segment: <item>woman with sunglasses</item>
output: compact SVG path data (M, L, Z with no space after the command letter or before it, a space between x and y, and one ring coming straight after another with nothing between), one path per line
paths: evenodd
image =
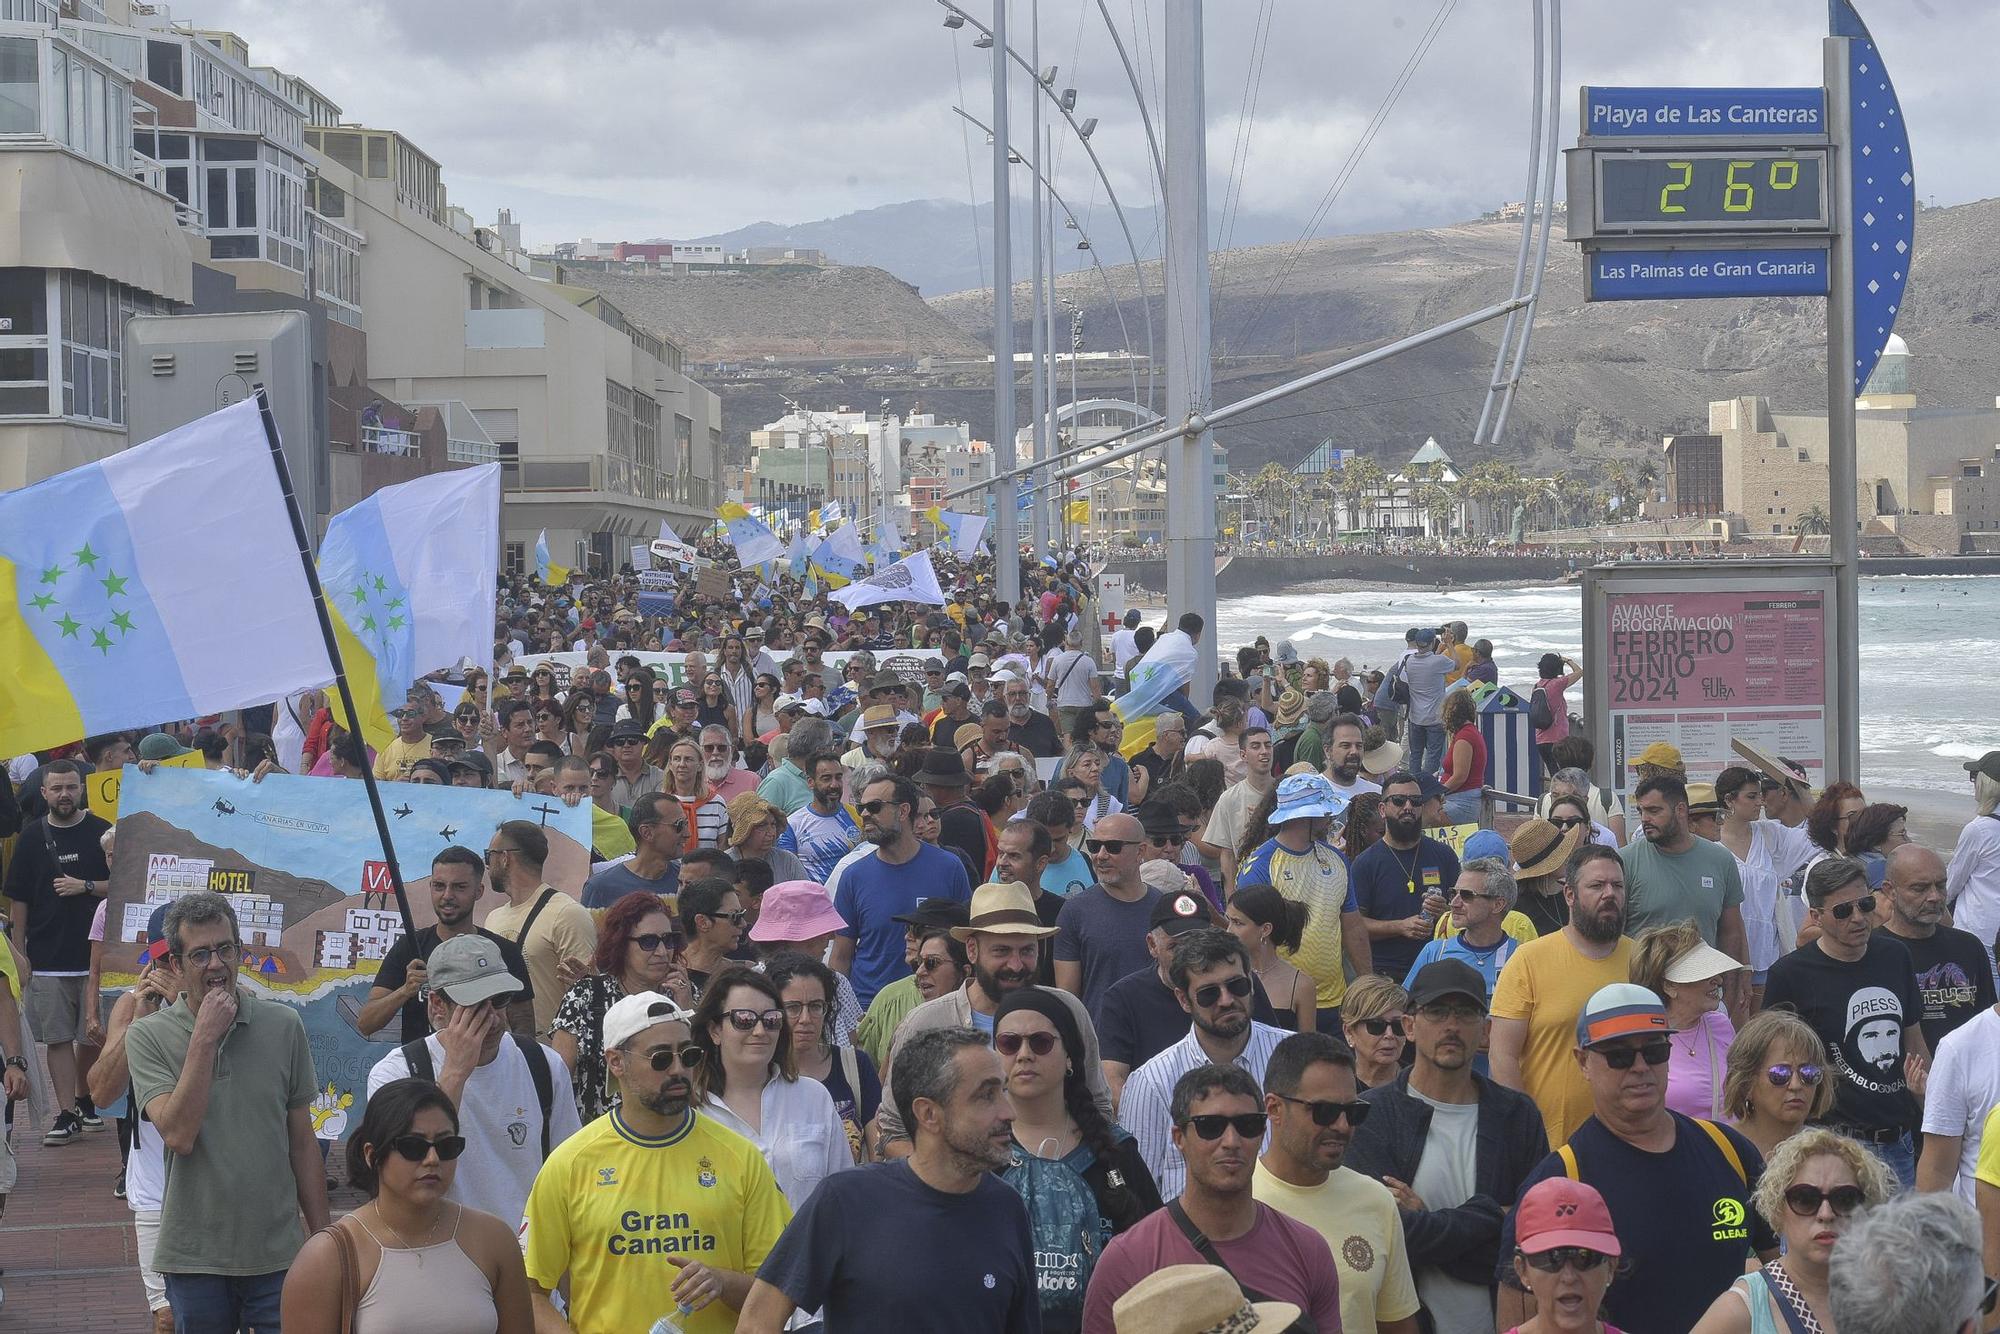
M630 721L648 729L659 715L654 686L654 677L650 671L640 670L634 672L624 683L624 702L619 706L614 722Z
M1536 1315L1508 1330L1506 1334L1620 1334L1620 1330L1598 1318L1604 1297L1618 1267L1622 1249L1607 1206L1600 1193L1588 1184L1559 1177L1540 1181L1523 1195L1516 1209L1516 1247L1512 1263L1516 1276L1535 1301Z
M800 1075L817 1080L826 1088L846 1130L849 1149L857 1163L875 1159L877 1144L875 1121L883 1091L874 1061L867 1053L835 1041L833 1018L840 996L841 979L815 956L788 950L766 958L765 974L781 994L786 1018L792 1030L794 1052Z
M722 725L734 733L738 726L736 707L726 682L718 673L710 672L703 679L698 697L696 721L700 726Z
M690 1025L694 1041L706 1055L694 1074L696 1103L702 1113L751 1140L761 1150L790 1206L796 1211L825 1177L855 1165L846 1131L829 1092L816 1079L800 1078L780 990L766 975L735 964L712 976Z
M1753 1143L1768 1161L1779 1145L1798 1132L1810 1120L1822 1120L1833 1107L1835 1096L1823 1043L1811 1025L1789 1010L1764 1010L1746 1021L1729 1050L1722 1098L1733 1127Z
M636 892L619 899L603 914L589 974L577 981L565 994L553 1019L549 1045L561 1056L570 1071L580 1119L588 1123L617 1103L607 1076L602 1039L603 1016L622 996L651 991L664 993L686 1008L693 1005L693 991L680 955L682 940L678 927L656 896Z
M1305 903L1288 900L1269 884L1241 884L1230 898L1225 918L1226 927L1250 952L1252 967L1270 1000L1280 1026L1293 1031L1310 1032L1316 1029L1316 989L1312 978L1278 955L1278 950L1298 951L1309 911Z
M565 746L568 739L562 706L553 699L537 699L533 702L534 740L551 742L559 747Z
M1800 1329L1836 1334L1827 1296L1830 1257L1835 1243L1857 1211L1883 1202L1896 1192L1897 1182L1886 1164L1859 1143L1824 1127L1811 1127L1785 1141L1766 1162L1752 1203L1784 1241L1784 1255L1745 1275L1723 1292L1696 1327L1693 1334L1777 1334Z
M775 707L775 703L781 690L781 683L778 677L768 673L756 675L750 687L750 705L743 710L740 734L745 745L758 740L766 740L779 731L780 724Z
M1401 1072L1400 1060L1406 1043L1402 1022L1408 1005L1408 995L1400 985L1381 975L1372 974L1357 979L1348 987L1341 1009L1342 1026L1355 1054L1357 1080L1363 1090L1392 1083Z
M556 738L563 745L567 755L580 756L589 754L591 733L595 724L595 697L586 689L574 689L563 709L560 737Z
M1047 1334L1076 1334L1082 1327L1084 1297L1094 1263L1110 1240L1161 1206L1161 1199L1132 1134L1103 1117L1084 1080L1085 1053L1079 1029L1067 1006L1048 991L1028 986L1004 996L995 1011L994 1047L1001 1060L1014 1116L1012 1162L999 1175L1024 1198L1034 1233L1037 1264L1046 1280L1040 1285L1042 1328Z
M368 1195L367 1202L306 1242L285 1276L280 1317L285 1328L312 1334L393 1334L414 1329L439 1334L531 1334L534 1322L522 1254L513 1224L445 1199L466 1141L459 1133L456 1109L440 1088L428 1080L404 1078L387 1083L368 1098L362 1123L347 1140L348 1181Z

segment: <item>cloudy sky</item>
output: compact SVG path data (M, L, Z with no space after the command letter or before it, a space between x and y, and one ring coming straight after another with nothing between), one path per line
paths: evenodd
M484 220L511 206L531 242L703 235L766 219L789 224L916 198L968 198L967 146L951 104L989 115L988 53L972 50L970 28L948 33L934 0L729 0L701 5L650 0L362 0L311 6L267 0L181 0L175 17L244 35L256 60L293 70L343 105L347 119L401 131L444 164L451 199ZM1439 1L1207 0L1207 86L1212 215L1232 187L1244 212L1310 218L1438 10ZM1526 0L1459 0L1319 233L1429 224L1467 216L1522 194L1531 42ZM1824 0L1573 0L1566 8L1566 135L1573 136L1577 84L1817 84ZM1876 0L1866 7L1905 104L1922 196L1947 205L2000 191L1992 140L2000 98L1989 64L2000 43L2000 6L1989 0ZM1101 119L1095 142L1125 203L1151 201L1137 113L1093 0L1041 0L1042 60L1080 90L1078 113ZM1107 0L1152 98L1164 53L1159 0ZM1097 193L1080 152L1068 151L1057 168L1063 193L1088 204ZM983 198L991 169L974 134L971 187ZM1012 0L1014 44L1025 51L1030 0ZM990 17L992 0L962 0L973 12Z

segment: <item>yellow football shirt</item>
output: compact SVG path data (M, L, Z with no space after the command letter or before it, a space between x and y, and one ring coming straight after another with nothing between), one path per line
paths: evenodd
M578 1334L635 1334L676 1309L672 1286L680 1272L668 1257L696 1260L710 1267L754 1274L789 1221L790 1210L760 1151L749 1140L697 1114L678 1132L656 1140L635 1134L614 1109L562 1143L550 1155L534 1182L521 1229L528 1277L551 1291L569 1273L570 1322ZM737 1312L719 1302L676 1320L690 1334L732 1334Z
M1526 1021L1527 1031L1520 1062L1524 1090L1541 1110L1552 1150L1563 1144L1595 1110L1590 1092L1574 1057L1576 1023L1590 997L1603 986L1628 981L1634 941L1622 936L1610 956L1596 961L1579 952L1561 931L1523 943L1506 962L1494 989L1489 1012L1493 1018Z

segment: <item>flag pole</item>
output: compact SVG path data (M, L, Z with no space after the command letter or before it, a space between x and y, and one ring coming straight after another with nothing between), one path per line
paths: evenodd
M405 932L413 936L416 930L372 766L367 760L366 740L340 655L305 524L291 480L275 419L263 384L253 387L262 423L331 666L334 683L347 720L348 734L362 747L362 777Z

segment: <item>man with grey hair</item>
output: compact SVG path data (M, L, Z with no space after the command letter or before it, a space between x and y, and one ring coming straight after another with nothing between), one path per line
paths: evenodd
M1877 1334L1975 1334L1984 1327L1979 1317L1993 1308L1993 1292L1983 1274L1980 1219L1973 1208L1955 1195L1940 1193L1903 1194L1858 1215L1838 1236L1831 1255L1828 1298L1837 1328Z
M810 779L800 763L834 747L834 728L823 717L805 717L796 722L787 734L786 757L757 786L758 795L777 807L788 817L808 804L813 799Z
M759 780L756 774L738 764L735 739L726 726L712 722L701 729L698 740L702 754L705 780L725 805L741 794L756 790Z
M308 1110L318 1084L304 1027L296 1008L238 989L240 945L237 920L227 899L209 891L189 891L174 899L164 916L164 935L180 989L175 1003L133 1021L125 1040L134 1106L158 1129L168 1155L155 1260L179 1329L204 1332L277 1327L284 1275L307 1235L328 1225L328 1207L322 1161ZM275 1187L290 1177L292 1194Z
M1428 964L1439 959L1456 959L1474 968L1485 981L1489 996L1497 982L1499 973L1520 942L1503 930L1504 920L1516 900L1519 889L1508 859L1497 856L1474 857L1462 864L1451 898L1451 935L1427 942L1417 955L1403 982L1406 991L1413 985L1417 974ZM1486 1072L1483 1051L1478 1064L1481 1072Z
M795 1216L761 1266L735 1328L743 1334L779 1334L796 1310L823 1310L826 1328L1026 1334L1041 1329L1036 1250L1023 1197L997 1174L1013 1162L1012 1116L1002 1063L976 1027L945 1027L913 1034L898 1050L891 1079L893 1100L915 1140L909 1157L825 1177Z

